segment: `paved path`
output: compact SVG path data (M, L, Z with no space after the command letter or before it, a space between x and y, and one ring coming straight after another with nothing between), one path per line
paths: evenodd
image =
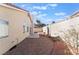
M40 36L40 38L36 39L32 39L28 38L23 41L19 44L16 46L18 47L16 47L12 50L5 53L4 55L65 55L66 54L65 50L67 49L67 46L64 45L62 41L57 41L55 42L52 40L56 38L51 38L44 36ZM68 54L69 54L69 53L68 52Z

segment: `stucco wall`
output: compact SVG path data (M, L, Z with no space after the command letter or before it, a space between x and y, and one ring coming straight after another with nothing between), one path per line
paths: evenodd
M42 28L34 28L34 32L42 32L43 31Z
M46 27L43 27L43 31L46 36L48 34L47 29L48 26L44 26Z
M0 6L0 19L5 20L7 20L9 23L9 32L8 30L9 34L8 37L4 38L1 38L0 41L0 48L1 46L0 50L0 54L2 54L9 50L10 48L18 43L20 43L24 38L29 36L29 32L31 31L24 33L23 34L23 29L24 31L23 26L26 21L26 24L29 28L31 25L31 23L27 14L27 11L26 13L24 12L12 9Z
M59 36L61 37L63 41L64 41L68 44L70 44L73 48L77 48L77 43L79 46L79 17L74 17L74 18L63 21L53 24L48 25L48 26L50 30L49 29L50 36L54 37ZM47 32L46 28L45 27L43 32L44 32L48 33ZM46 31L45 31L45 30L46 30Z

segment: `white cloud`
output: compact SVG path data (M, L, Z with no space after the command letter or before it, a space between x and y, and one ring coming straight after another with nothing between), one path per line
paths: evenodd
M59 5L57 4L48 4L44 6L33 6L33 9L44 10L46 10L49 6L55 8L53 7L57 7Z
M67 14L64 12L59 12L54 14L54 15L59 16L63 16Z
M25 7L27 5L23 4L22 3L21 7Z
M57 5L59 4L48 4L48 6L55 7L59 6Z
M40 11L36 12L38 11L36 11L29 12L35 16L40 18L41 17L47 16L47 14L43 13Z
M54 19L49 18L44 21L48 24L51 24L53 20Z
M36 16L38 13L39 12L34 11L30 13L34 15Z
M37 19L41 20L45 20L47 16L47 14L40 12L42 11L35 12L37 11L33 11L30 13L34 15L34 23L35 21L35 24Z
M31 11L33 12L29 12L35 16L43 14L41 12L41 11L36 12L38 11Z
M48 17L48 14L44 14L46 13L42 14L41 14L36 17L40 20L42 20L40 21L46 24L52 23L53 19Z
M39 15L41 12L42 11L38 11Z
M37 19L41 21L42 22L46 22L47 18L47 14L43 13L40 13L36 15L34 20L35 24Z
M39 18L43 18L47 16L47 14L40 14L36 16Z
M46 10L48 6L34 6L33 9L44 10Z
M52 23L53 20L51 19L53 18L49 18L48 15L49 14L43 13L40 11L37 12L35 11L30 12L34 15L34 22L35 24L37 19L46 24Z

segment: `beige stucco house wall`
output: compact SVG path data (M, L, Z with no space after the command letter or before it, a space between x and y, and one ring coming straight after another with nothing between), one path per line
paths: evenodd
M34 29L34 33L43 34L43 30L42 27L34 27L33 31Z
M31 34L29 33L32 33L33 29L32 24L33 26L32 21L32 20L28 11L25 11L21 9L14 7L10 5L4 4L0 4L0 20L3 20L8 22L8 36L6 37L0 38L0 54L2 54L9 50L10 48L19 43ZM26 30L25 28L26 25Z

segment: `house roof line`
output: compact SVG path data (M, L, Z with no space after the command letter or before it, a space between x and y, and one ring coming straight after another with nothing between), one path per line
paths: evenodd
M21 11L25 13L27 12L28 16L29 14L30 20L32 23L31 15L30 17L30 12L21 8L14 5L15 4L7 3L1 3L0 5L5 7L10 8L16 10Z
M79 10L78 10L73 13L71 14L73 15L71 15L66 18L64 18L64 19L59 21L55 23L54 24L66 21L68 20L79 13ZM50 23L49 25L51 25Z
M1 5L5 7L10 8L21 11L28 12L30 12L26 10L14 5L15 4L7 3L1 3L0 5Z
M69 16L69 18L71 18L78 14L79 12L79 10L78 10L74 12L73 11L72 15Z

